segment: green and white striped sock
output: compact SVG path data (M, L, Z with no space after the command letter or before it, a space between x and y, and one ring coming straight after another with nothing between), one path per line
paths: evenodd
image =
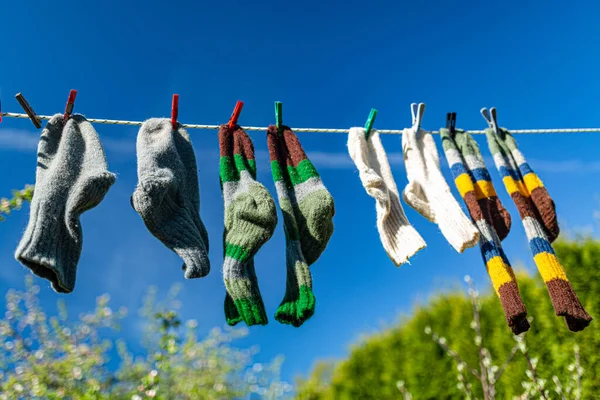
M263 244L270 239L277 223L275 203L266 188L256 180L256 165L252 142L245 132L238 126L231 130L227 125L223 125L219 132L220 156L220 178L225 207L224 254L223 275L227 293L225 301L225 311L227 323L232 326L243 320L249 326L258 324L265 325L268 321L259 288L254 266L254 256Z
M317 171L306 155L297 137L292 131L288 130L283 136L284 147L287 151L286 164L288 175L292 185L296 200L294 211L300 235L300 245L306 261L309 266L315 263L325 249L334 231L333 218L335 211L333 198L324 185Z
M312 277L308 266L320 256L333 232L332 218L334 214L333 199L322 183L317 172L304 153L296 136L288 127L283 127L280 136L276 126L269 126L267 136L272 172L284 221L284 229L286 237L286 262L287 270L286 293L274 317L280 322L298 327L314 314L315 298L312 289Z

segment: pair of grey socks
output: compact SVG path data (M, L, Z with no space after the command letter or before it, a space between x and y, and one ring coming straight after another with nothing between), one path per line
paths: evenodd
M85 117L75 114L66 122L61 114L57 114L48 122L41 135L38 151L35 188L30 209L29 222L15 253L15 258L37 275L49 280L54 290L61 293L71 293L75 285L77 265L81 254L83 237L80 215L97 206L103 199L116 178L108 169L104 152L97 133ZM195 155L187 132L180 125L173 131L170 119L150 119L143 124L137 138L138 172L138 184L131 199L132 206L139 213L150 232L183 259L186 279L205 276L209 271L207 232L199 216L199 193Z

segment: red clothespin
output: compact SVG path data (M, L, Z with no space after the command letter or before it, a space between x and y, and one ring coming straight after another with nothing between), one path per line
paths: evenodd
M64 114L64 120L67 121L71 116L73 111L75 99L77 94L77 90L71 90L69 95Z
M2 111L1 100L1 96L0 98L0 124L2 121Z
M229 128L232 129L236 126L244 104L242 101L237 101L236 105L232 114L229 121Z
M177 123L178 115L178 107L179 95L177 94L173 94L172 100L171 121L173 129L174 131L175 129L176 131L178 122Z

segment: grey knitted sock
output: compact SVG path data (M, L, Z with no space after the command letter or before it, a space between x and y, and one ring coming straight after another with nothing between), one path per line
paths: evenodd
M208 235L199 215L200 203L196 161L193 147L187 132L180 126L174 132L170 119L153 118L146 121L141 127L137 138L138 184L131 199L133 208L139 213L149 231L164 244L180 256L184 261L185 279L196 278L206 276L210 269L208 254Z
M83 236L79 219L81 214L99 204L115 180L115 175L108 171L104 152L97 133L89 122L82 115L74 115L65 123L62 114L56 114L48 123L42 132L38 148L35 188L31 204L29 223L15 253L15 258L30 269L37 275L51 281L54 291L68 293L74 289L77 265L81 254Z

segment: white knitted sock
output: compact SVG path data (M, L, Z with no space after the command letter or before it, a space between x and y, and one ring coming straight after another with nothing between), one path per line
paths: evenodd
M478 242L479 234L477 229L471 221L464 213L462 209L453 196L450 189L441 172L439 162L439 158L435 143L431 134L415 126L403 130L402 139L403 154L409 182L403 192L403 200L429 220L438 224L441 231L451 245L461 254L466 248L475 246Z
M399 195L384 148L377 132L372 130L367 141L365 137L365 128L350 128L348 140L348 148L350 155L358 169L361 181L368 194L376 200L377 226L384 249L396 266L403 264L412 256L420 250L426 247L424 240L409 222L404 212L399 199Z

